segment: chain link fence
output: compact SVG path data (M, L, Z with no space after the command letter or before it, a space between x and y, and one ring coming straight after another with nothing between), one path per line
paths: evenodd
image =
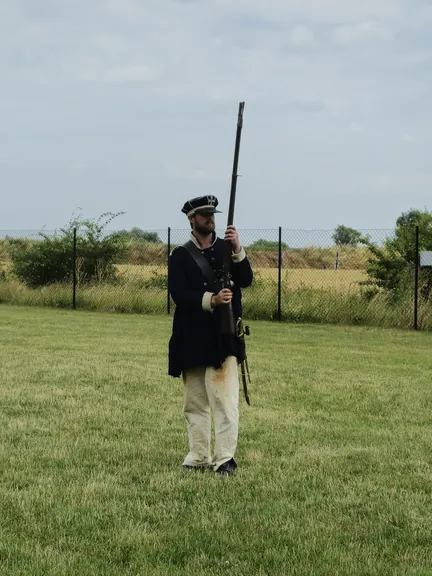
M388 326L428 330L432 328L431 268L423 257L431 247L429 238L423 238L419 230L405 238L405 254L401 254L400 246L395 246L395 230L358 230L358 238L351 244L335 243L333 230L290 230L279 228L266 230L239 230L239 237L251 262L254 273L254 284L243 292L244 318L296 322L314 322L338 324ZM190 229L174 229L148 231L141 237L112 229L96 237L75 229L59 231L0 231L0 303L49 306L110 312L172 314L175 306L168 292L168 257L174 247L184 243L190 238Z

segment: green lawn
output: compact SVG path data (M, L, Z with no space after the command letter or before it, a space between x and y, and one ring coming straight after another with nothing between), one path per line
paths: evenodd
M0 306L0 574L9 576L215 575L432 575L432 333L327 326L283 325L253 321L248 342L252 377L250 409L242 399L237 477L221 479L210 473L186 473L179 468L187 449L181 381L167 377L167 344L171 327L171 318Z

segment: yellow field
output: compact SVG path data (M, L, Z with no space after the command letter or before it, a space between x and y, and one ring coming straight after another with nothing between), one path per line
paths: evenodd
M368 279L366 272L359 270L335 270L303 269L287 269L282 271L282 282L286 287L291 289L303 286L308 287L334 289L346 292L359 289L359 283ZM121 277L125 280L142 279L150 279L154 273L166 274L166 268L159 266L117 265ZM253 268L257 278L278 280L278 270L275 268L264 268Z
M282 270L282 281L285 287L292 289L300 287L308 287L333 289L345 292L359 290L359 283L368 279L366 272L359 270L341 270L323 269L291 268ZM161 266L141 265L131 265L127 264L117 266L120 278L126 281L150 279L155 273L166 275L166 267ZM278 269L266 267L260 268L254 267L254 272L257 279L271 279L277 282L278 276ZM3 262L0 262L0 268L8 272L10 266L9 262Z
M345 292L359 289L359 283L368 279L366 272L359 270L336 270L305 269L288 269L282 271L282 281L287 287L292 289L303 286L307 287L335 289L340 290ZM278 277L278 269L261 268L255 271L263 278L270 278L277 281Z

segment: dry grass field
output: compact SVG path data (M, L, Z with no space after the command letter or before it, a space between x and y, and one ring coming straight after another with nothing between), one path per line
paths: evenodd
M352 269L343 269L337 270L329 269L295 268L287 268L282 271L282 282L287 289L305 288L328 289L336 289L340 291L346 292L359 291L360 283L367 280L368 276L364 270ZM144 265L122 264L117 266L118 274L120 280L125 283L132 281L143 280L149 280L157 274L165 276L167 272L166 267L159 265ZM278 269L269 267L254 267L254 271L256 280L272 280L277 282L278 278ZM10 273L10 262L6 261L0 261L0 269L4 269L5 273Z
M366 281L368 277L365 271L359 270L308 269L300 268L298 269L286 269L282 271L282 281L285 287L289 289L294 289L304 287L322 289L335 289L345 292L358 291L360 282ZM147 280L156 274L166 274L166 268L159 266L153 266L129 265L117 265L120 278L125 282L137 280ZM254 268L256 280L257 279L278 281L278 272L277 268L262 267L264 268Z

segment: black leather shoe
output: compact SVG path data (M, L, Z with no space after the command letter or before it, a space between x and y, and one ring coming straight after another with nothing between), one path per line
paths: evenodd
M233 458L230 459L230 460L222 464L216 471L216 473L222 476L229 476L233 475L236 472L237 466L238 468L237 464Z

